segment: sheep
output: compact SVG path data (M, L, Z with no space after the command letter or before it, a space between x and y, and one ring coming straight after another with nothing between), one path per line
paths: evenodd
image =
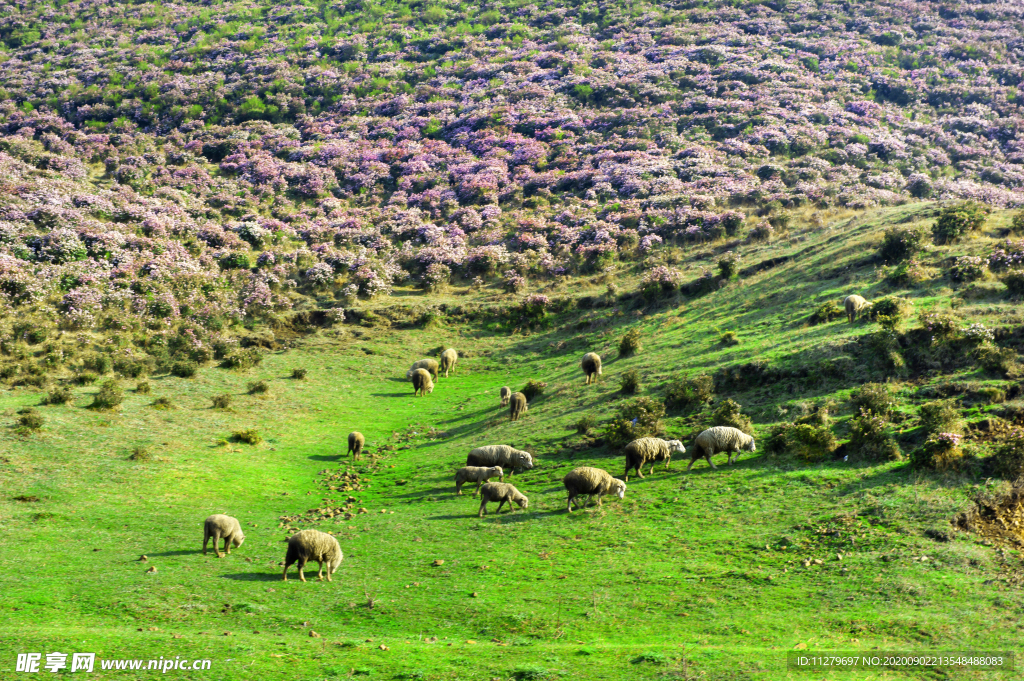
M855 320L858 313L870 307L872 305L865 299L858 295L850 295L844 299L844 305L848 321L852 324Z
M581 366L586 376L586 380L585 384L588 385L592 382L597 383L597 377L602 375L602 359L595 353L591 352L584 355L581 362Z
M418 368L412 375L412 381L414 388L414 395L419 396L425 396L433 392L434 386L430 374L426 369Z
M615 493L620 499L624 498L626 484L600 469L589 467L581 467L573 470L563 478L563 484L568 492L567 505L567 511L572 513L572 504L579 496L587 495L587 501L582 505L585 509L592 497L596 495L598 499L598 506L602 506L602 496L609 493Z
M467 466L499 466L505 469L511 469L510 476L517 471L533 469L534 464L532 455L526 451L518 450L508 445L488 445L475 448L468 454L466 462Z
M410 380L417 369L424 369L432 375L432 379L437 381L438 377L439 363L433 359L428 358L416 361L407 372L406 376Z
M682 442L678 440L667 441L659 438L645 437L633 441L626 445L625 450L626 465L624 479L628 482L628 474L630 469L635 469L639 477L643 479L642 470L645 464L650 463L651 469L649 474L653 474L654 464L658 461L665 461L665 469L670 467L672 453L684 454L686 450Z
M520 392L515 392L510 397L510 421L517 421L520 416L528 411L526 396Z
M365 442L365 437L359 431L353 431L348 436L348 454L352 454L355 459L359 459Z
M318 579L322 581L324 563L327 567L326 581L331 582L331 574L335 572L343 559L343 554L337 541L334 536L315 530L303 530L287 539L288 543L283 574L283 581L287 581L287 571L292 564L297 562L299 577L301 581L306 582L303 572L306 562L317 561L319 566Z
M215 551L218 558L223 557L219 548L220 540L224 539L224 554L230 554L231 546L239 547L243 544L245 537L238 520L233 517L221 514L216 514L208 517L204 523L203 555L207 554L207 542L212 538Z
M468 466L459 469L456 473L455 479L456 487L456 494L461 495L461 487L467 482L476 482L477 484L474 496L478 495L481 484L485 482L492 477L499 477L499 481L503 481L503 470L500 466L482 467Z
M510 388L506 386L501 387L499 392L500 398L500 406L503 407L508 406L510 398L512 393Z
M444 375L447 379L449 371L454 372L455 366L458 358L458 354L456 350L451 348L442 351L439 369L444 371Z
M688 473L696 461L703 456L712 468L716 468L712 462L711 457L717 452L729 452L727 463L732 464L735 455L741 450L756 452L754 438L733 427L723 426L716 426L705 430L697 436L691 461L687 468Z
M498 502L498 506L496 514L500 512L501 507L507 502L509 505L510 512L515 510L512 507L513 502L523 509L528 509L528 499L523 495L511 484L498 482L500 483L487 483L482 486L480 490L481 503L478 516L483 517L486 512L486 504L489 502Z

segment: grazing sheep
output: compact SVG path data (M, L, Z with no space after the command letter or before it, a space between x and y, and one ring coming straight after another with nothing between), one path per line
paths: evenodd
M517 421L520 416L528 411L527 404L527 398L522 392L515 392L510 397L510 421Z
M467 456L467 466L499 466L505 469L511 469L511 475L524 469L532 469L534 464L532 455L526 451L518 450L508 445L488 445L475 448Z
M414 388L414 395L419 396L425 396L433 391L434 385L430 375L426 369L418 368L413 373L411 378Z
M487 483L482 486L480 490L481 503L478 516L481 517L486 514L486 504L489 502L498 502L498 509L494 512L499 513L503 504L508 503L510 512L515 510L512 507L513 502L523 509L528 509L528 499L523 495L511 484L498 482L500 483Z
M224 540L224 552L229 555L231 546L239 547L243 544L245 537L238 520L233 517L221 514L216 514L208 517L204 523L203 555L207 554L207 542L212 538L215 551L218 558L222 557L219 547L220 539Z
M292 564L297 562L299 577L301 581L306 582L303 571L307 562L319 562L318 580L322 580L324 563L327 567L327 581L332 581L331 574L336 571L343 559L343 555L337 540L331 535L315 530L303 530L290 537L288 543L282 581L287 581L287 571Z
M468 466L459 469L456 473L455 479L456 487L456 494L462 495L461 488L467 482L476 482L477 486L474 492L474 496L478 495L481 484L485 482L492 477L499 477L499 480L503 481L503 470L500 466L482 467Z
M353 431L348 436L348 454L352 454L355 459L359 459L365 442L365 437L359 431Z
M567 511L572 513L572 504L579 496L588 495L583 507L587 506L594 495L598 497L598 506L602 505L602 496L609 493L615 493L620 499L624 498L626 483L616 479L606 472L602 470L590 467L581 467L573 470L563 478L563 484L568 492Z
M449 371L454 372L455 366L458 358L458 354L456 350L451 348L442 351L439 370L444 371L444 375L447 379Z
M639 477L643 479L642 468L649 463L651 467L649 475L653 473L654 464L659 461L666 461L665 469L670 467L672 453L684 454L686 450L682 442L678 440L667 441L659 438L645 437L633 441L626 445L625 450L626 465L624 479L628 482L628 474L630 469L635 469Z
M591 352L584 355L581 362L581 366L586 376L586 386L593 382L597 383L597 377L602 375L602 359L595 353Z
M506 386L501 387L499 392L501 401L499 405L503 407L508 406L510 398L512 393L510 388Z
M411 379L417 369L424 369L430 373L433 380L437 380L439 365L436 360L427 358L416 361L407 372L407 378Z
M687 468L689 472L695 461L703 456L712 468L716 468L712 462L711 458L716 452L729 452L728 464L732 463L735 455L741 450L756 452L754 438L733 427L723 426L716 426L705 430L697 436L691 461Z
M871 306L871 303L859 295L850 295L844 299L844 305L849 323L854 323L858 313Z

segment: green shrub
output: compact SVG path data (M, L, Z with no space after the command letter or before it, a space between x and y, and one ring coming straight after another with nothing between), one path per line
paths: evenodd
M832 320L845 317L845 309L836 302L830 300L820 305L810 317L810 322L814 325L831 322Z
M256 429L248 429L244 430L236 431L233 434L232 439L236 441L252 445L258 444L262 441L262 437Z
M1001 443L996 448L992 460L995 474L1007 480L1014 481L1024 475L1024 431L1016 429Z
M959 256L948 270L949 277L954 281L965 283L982 279L985 275L986 262L983 258L975 256Z
M1009 378L1016 377L1020 372L1020 365L1016 351L1011 348L1005 348L989 343L985 343L977 348L975 355L978 363L984 370L997 373Z
M533 401L534 398L542 394L547 386L547 383L530 379L520 392L526 397L528 401Z
M1008 292L1013 296L1020 296L1024 295L1024 270L1010 270L1000 277L1001 282L1006 286Z
M938 219L932 229L934 239L937 244L943 244L955 241L982 227L990 210L989 206L972 201L965 201L945 208L941 211Z
M740 256L728 250L719 260L717 264L721 276L726 279L730 279L737 275L739 271L739 267L741 260Z
M73 382L80 385L90 385L97 381L99 377L96 373L90 372L80 372L73 377Z
M884 261L890 263L896 263L910 258L921 250L924 234L918 229L906 227L895 226L887 229L884 234L883 241L879 249L879 254Z
M700 374L691 378L687 377L682 377L670 383L666 391L665 402L668 407L676 409L696 409L712 400L714 396L714 382L711 376L706 374Z
M976 394L979 400L987 404L999 404L1005 402L1006 398L1006 394L1004 390L994 386L984 386L976 391Z
M639 328L630 329L621 339L619 346L619 355L625 357L638 353L642 350L641 336Z
M291 378L298 380L302 380L306 378L308 371L304 368L296 368L292 370Z
M149 461L152 459L152 455L150 451L147 447L139 445L132 448L132 452L128 458L134 461Z
M74 396L70 388L64 387L57 387L48 393L48 395L42 400L42 404L47 405L64 405L73 401Z
M753 424L750 418L741 413L741 405L731 399L724 399L715 409L712 416L712 426L727 426L736 428L749 435L753 435Z
M585 435L591 431L596 425L596 419L590 415L582 415L573 425L577 433Z
M198 371L199 367L196 362L184 360L186 361L178 361L173 363L170 369L170 373L176 377L187 378L193 378Z
M247 390L249 394L265 394L269 392L269 386L266 381L259 380L261 381L249 382L247 385Z
M891 296L887 296L873 303L870 312L872 318L877 321L885 328L890 329L896 329L908 318L910 310L909 304L903 299Z
M961 437L958 433L943 432L933 435L924 444L912 451L909 457L910 462L914 467L942 471L959 470L964 460L964 452L960 445Z
M636 369L629 369L622 374L620 378L620 391L625 394L634 394L640 389L641 385L640 374Z
M920 407L920 420L925 432L931 435L943 433L963 434L966 424L954 398L929 402Z
M258 366L263 360L263 356L261 352L255 348L248 348L235 351L226 356L221 365L223 368L248 369Z
M124 397L124 393L120 386L116 381L111 379L103 383L99 391L94 395L93 402L89 406L94 409L111 409L121 404Z
M1011 221L1011 231L1015 233L1024 233L1024 210L1021 210L1014 215Z
M809 462L816 462L827 458L838 448L838 441L829 428L806 424L783 423L773 425L770 429L764 444L766 452L773 455L792 454L802 461Z
M145 364L136 360L124 359L119 359L113 362L113 367L116 372L122 376L128 378L137 378L145 374L147 368Z
M150 405L157 409L163 410L174 409L175 406L171 399L167 397L159 397Z
M141 381L136 385L135 392L141 395L148 395L151 391L151 387L149 381Z
M213 408L218 409L229 409L233 397L229 394L223 394L211 398Z
M898 444L891 436L888 431L888 421L882 417L874 414L867 410L861 410L859 415L850 420L850 440L849 444L854 453L864 459L877 462L902 460L902 453Z
M103 354L94 354L88 356L83 359L83 368L89 370L93 371L100 375L108 373L112 367L112 361L110 356Z
M15 364L8 364L0 368L0 378L5 380L10 379L17 375L19 371L19 367Z
M722 333L719 337L719 343L726 346L731 346L739 344L740 341L736 333L731 331Z
M665 413L665 407L661 402L649 397L639 397L619 405L615 416L605 430L605 436L609 444L614 447L621 447L635 439L642 437L662 435L664 431L661 420Z
M852 393L850 397L850 403L855 411L868 411L887 419L897 408L898 402L893 393L893 388L890 384L872 383L866 383Z
M29 408L21 410L18 422L20 426L31 431L37 431L43 426L44 422L43 416L33 409Z

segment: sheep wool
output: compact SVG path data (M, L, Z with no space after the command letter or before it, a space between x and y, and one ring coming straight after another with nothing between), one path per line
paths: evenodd
M510 421L517 421L521 415L528 411L527 404L527 398L522 392L515 392L510 397Z
M207 554L207 542L212 539L217 558L223 557L219 548L219 543L223 538L225 554L230 554L231 546L239 547L243 544L245 537L238 520L233 517L221 514L210 515L205 521L204 526L203 555Z
M516 449L508 445L488 445L475 448L468 454L466 462L467 466L482 466L487 467L498 466L504 469L511 469L510 476L517 471L533 469L534 463L532 455L525 451Z
M499 477L499 481L503 481L503 469L499 466L484 467L468 466L459 469L456 473L455 479L456 487L456 494L461 495L461 488L467 482L476 482L477 486L474 492L474 496L478 495L481 484L493 477Z
M736 454L741 450L753 452L757 450L753 437L735 428L726 426L716 426L703 431L697 436L690 463L687 468L689 472L696 460L703 456L712 468L716 468L712 462L711 457L717 452L729 452L728 464L732 463Z
M512 506L513 503L517 504L521 509L528 509L528 499L523 495L511 484L498 482L500 483L487 483L481 487L480 491L481 503L478 515L480 517L486 514L486 504L489 502L498 502L498 506L495 513L499 513L502 506L507 502L509 506L510 512L514 510Z
M602 375L602 359L595 353L591 352L584 355L581 362L581 366L586 376L586 380L585 384L589 385L592 381L596 383L597 377Z
M318 576L319 581L323 579L323 569L326 564L327 570L326 578L328 582L332 581L331 576L343 560L343 554L337 541L334 536L315 530L303 530L290 537L288 543L283 574L283 581L287 581L287 571L292 564L297 562L299 577L301 581L306 582L303 571L306 564L313 561L317 562L319 567Z
M414 387L414 395L419 396L425 396L433 392L434 385L429 372L425 369L419 368L413 372L411 379Z
M508 406L512 392L510 388L506 386L501 387L499 392L500 400L500 406L504 407Z
M678 440L667 441L659 438L651 437L645 437L633 441L626 445L625 450L626 465L624 478L627 482L630 469L635 469L639 477L643 478L642 470L645 465L650 464L650 474L653 473L654 464L659 461L665 461L665 469L669 468L673 453L683 454L686 450L682 442Z
M602 496L611 493L616 494L620 499L624 498L626 487L625 482L616 479L604 470L588 467L581 467L573 470L563 478L563 483L568 493L567 504L567 511L571 513L573 502L579 503L577 498L587 494L587 501L582 505L585 509L592 497L596 495L598 499L598 506L602 505Z
M848 320L849 323L853 323L857 317L858 313L870 306L870 303L865 299L858 295L850 295L844 299L844 305Z
M361 432L353 431L348 436L348 454L352 454L355 459L359 459L365 442L365 438Z
M440 361L439 370L443 371L446 378L448 377L449 371L454 372L455 366L458 359L458 352L450 347L442 352Z
M437 380L438 376L439 365L437 361L433 359L428 358L416 361L407 372L406 376L411 379L417 369L424 369L431 374L433 380Z

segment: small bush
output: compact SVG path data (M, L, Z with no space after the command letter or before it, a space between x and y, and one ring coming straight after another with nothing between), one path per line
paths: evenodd
M263 361L263 356L261 352L255 348L247 348L234 351L227 355L222 362L221 366L225 368L242 369L249 369L257 366Z
M113 363L113 367L116 372L122 376L128 378L137 378L146 373L146 365L139 361L126 359L118 359Z
M939 217L932 229L934 239L937 244L951 243L981 228L984 224L987 216L991 209L987 206L973 201L966 201L944 208L940 213Z
M99 377L96 373L90 372L82 372L75 375L72 380L77 384L82 385L90 385L97 381Z
M985 386L976 391L976 395L980 401L986 404L999 404L1005 402L1006 398L1006 394L1004 390L994 386Z
M111 409L121 404L124 397L123 391L119 384L114 380L108 380L102 384L100 390L94 395L93 402L89 406L94 409Z
M1024 233L1024 209L1015 214L1011 221L1011 231L1015 233Z
M112 367L112 360L108 355L100 354L94 354L83 358L83 368L89 370L93 371L100 375L108 373Z
M850 403L855 411L869 411L876 415L887 418L896 410L898 403L894 395L892 385L876 383L866 383L850 395Z
M986 262L984 258L973 256L960 256L955 260L953 265L948 269L948 275L953 281L965 283L975 281L981 279L985 276Z
M232 396L228 393L212 397L212 406L216 409L229 409L232 400Z
M44 417L32 408L21 410L18 422L20 426L29 430L34 431L38 430L44 425Z
M147 395L151 393L151 384L147 381L142 381L137 384L135 390L136 393L142 395Z
M879 249L879 254L885 262L894 263L909 259L921 250L924 235L920 230L912 228L895 226L890 228L885 231L882 244Z
M163 410L174 409L175 406L171 399L167 397L159 397L150 405L157 409Z
M641 385L640 374L636 369L631 369L624 372L620 378L620 391L625 394L634 394L640 389Z
M700 374L691 378L685 377L673 381L666 390L665 402L668 407L676 409L695 409L711 401L714 396L714 382L711 376L706 374Z
M1024 270L1010 270L999 278L1007 289L1011 296L1020 296L1024 295Z
M802 461L809 462L818 462L828 457L838 448L838 440L828 428L807 424L784 423L772 426L766 439L765 448L768 453L777 455L787 453L792 454Z
M766 221L762 221L749 231L748 238L752 241L770 241L773 236L775 231L770 222Z
M909 317L909 305L905 300L891 296L887 296L873 303L870 312L872 319L876 320L885 328L897 328Z
M1013 481L1024 475L1024 432L1016 428L996 449L992 460L994 472L999 476L1007 480Z
M738 274L741 260L740 256L728 250L719 260L717 264L721 276L726 279L730 279Z
M1016 377L1020 372L1020 365L1016 351L1011 348L1003 348L990 343L984 343L976 349L976 358L978 363L984 370L1000 374L1008 378Z
M888 433L888 421L884 418L862 409L859 415L850 420L850 447L857 455L869 461L897 461L902 459L902 453L897 442Z
M913 467L931 469L939 471L959 470L964 458L964 452L960 445L962 437L959 433L942 432L932 436L921 446L911 452L909 459Z
M297 380L302 380L306 378L308 371L304 368L294 368L291 374L291 378Z
M265 394L269 392L269 386L266 381L262 381L249 382L247 385L247 390L249 394Z
M714 411L712 417L712 426L727 426L736 428L749 435L753 435L753 424L750 418L741 413L741 405L731 399L727 399L719 403L718 407Z
M926 433L933 435L943 432L963 434L966 424L955 400L950 399L928 402L920 407L920 422Z
M133 447L132 452L129 456L129 460L138 461L150 461L152 458L152 454L148 448L142 445Z
M232 436L233 440L251 445L255 445L262 442L262 437L256 429L247 429L245 430L235 431Z
M10 379L17 375L19 371L19 367L14 364L9 364L0 368L0 378L5 380Z
M64 405L73 401L74 396L72 391L66 387L58 387L49 392L49 394L42 400L42 404L47 405Z
M186 378L193 378L196 374L198 372L199 366L196 362L190 361L179 361L172 364L170 371L171 374L177 377Z
M741 343L736 333L731 331L727 332L723 333L719 336L719 343L726 346L732 346Z
M619 355L625 357L638 353L642 350L641 336L639 328L630 329L621 339L619 346Z
M521 391L528 401L532 401L536 397L542 394L547 386L547 383L530 379L526 384Z
M845 309L835 301L827 301L817 308L810 318L810 322L814 325L831 322L832 320L845 317Z
M610 445L614 447L624 446L633 440L642 437L662 435L664 431L661 420L665 413L665 406L657 400L647 397L639 397L619 405L616 415L606 429L605 434Z
M577 433L585 435L591 431L596 425L597 421L592 415L583 415L573 425Z

